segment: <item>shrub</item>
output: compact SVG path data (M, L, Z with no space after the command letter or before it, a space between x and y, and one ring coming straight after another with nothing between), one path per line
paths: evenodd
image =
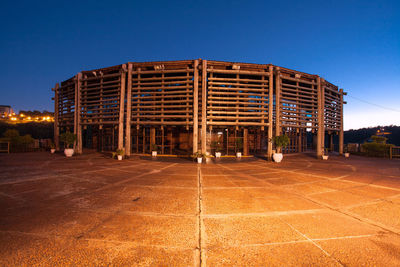
M34 143L34 139L30 136L32 135L27 134L27 135L22 136L18 139L20 139L19 143L20 141L20 144L26 145Z
M373 143L384 144L386 144L387 138L383 137L384 136L379 136L373 135L374 136L371 136L372 141L373 139Z
M392 145L390 144L380 143L373 142L369 143L366 143L362 144L362 150L367 156L378 157L385 157L389 155L389 150Z

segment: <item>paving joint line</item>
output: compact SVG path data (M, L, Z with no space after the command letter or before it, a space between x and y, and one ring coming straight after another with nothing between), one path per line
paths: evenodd
M286 224L293 230L305 238L309 241L315 246L321 250L324 254L336 261L339 265L344 267L345 265L342 264L339 260L334 257L329 253L325 250L318 244L312 239L298 230L293 226L289 223L285 221L280 218L279 219Z
M197 167L198 173L198 246L199 252L198 259L199 261L197 265L201 267L206 266L206 262L205 251L203 250L204 236L205 231L203 223L203 216L202 211L203 213L202 200L202 178L201 167L199 166Z

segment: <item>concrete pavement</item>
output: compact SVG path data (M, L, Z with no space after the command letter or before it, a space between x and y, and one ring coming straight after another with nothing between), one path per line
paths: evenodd
M135 157L122 161L112 160L100 154L89 154L66 159L61 154L37 153L0 155L0 265L9 266L25 265L34 266L94 265L135 266L306 266L358 266L362 265L391 266L400 265L400 161L368 158L352 156L348 159L333 156L327 161L320 161L306 155L288 156L279 164L257 159L215 164L197 164L181 159L164 161L142 159Z

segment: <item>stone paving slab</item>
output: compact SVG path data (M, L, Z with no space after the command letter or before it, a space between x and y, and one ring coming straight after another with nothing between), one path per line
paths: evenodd
M256 216L240 217L231 217L205 218L204 221L206 232L206 248L219 246L226 247L233 247L247 245L261 245L271 243L277 243L294 241L305 240L307 239L298 233L278 217L274 216Z
M206 262L207 266L342 266L335 260L325 254L313 244L306 242L302 243L290 244L279 244L263 246L245 247L237 247L226 249L220 247L207 249L206 256Z
M355 238L318 241L317 242L319 245L341 263L345 266L400 266L400 244L398 236L390 235L379 235L362 238Z

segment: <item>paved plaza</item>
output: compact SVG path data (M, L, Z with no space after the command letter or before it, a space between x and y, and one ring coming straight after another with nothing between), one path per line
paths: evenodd
M60 154L40 153L16 154L0 154L0 266L110 266L367 266L400 266L400 161L352 156L348 159L332 155L328 161L317 160L310 155L287 155L280 164L254 158L240 160L224 159L215 164L198 164L186 159L174 158L155 159L134 157L118 162L98 153L86 154L68 159Z

